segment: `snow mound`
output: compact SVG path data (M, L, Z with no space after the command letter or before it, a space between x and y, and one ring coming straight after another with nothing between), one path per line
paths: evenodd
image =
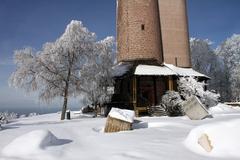
M209 112L212 114L218 114L229 113L233 113L240 112L240 107L233 107L225 104L219 103L219 104L213 107L209 108Z
M240 158L240 154L239 150L240 146L240 137L239 139L240 131L240 119L235 119L233 120L216 122L200 126L193 129L191 131L188 136L184 142L185 146L195 153L202 154L202 155L214 157L229 158L233 157L234 158ZM207 135L210 142L210 145L214 148L209 152L205 151L198 143L199 138L203 135Z
M58 140L50 131L46 130L35 130L16 138L2 150L2 153L6 156L16 157L21 156L26 156L38 153L45 149L46 147L54 145L58 143Z
M135 115L134 111L130 110L116 108L112 108L109 114L110 117L114 118L119 119L126 122L133 123Z

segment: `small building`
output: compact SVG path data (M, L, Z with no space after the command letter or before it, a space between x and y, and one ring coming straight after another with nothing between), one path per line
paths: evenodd
M159 105L161 102L161 98L165 93L166 91L171 90L177 91L177 79L180 77L193 76L198 78L199 81L204 81L210 78L198 72L197 72L190 68L185 68L177 67L171 64L156 65L139 63L128 63L124 62L126 63L121 63L115 66L115 86L114 93L112 97L111 103L109 103L109 107L116 107L124 109L129 109L134 110L137 117L141 114L147 114L149 108L153 106Z
M167 90L177 90L177 77L190 76L198 77L199 81L207 80L209 77L195 71L191 67L189 40L188 25L186 6L186 0L117 0L117 57L118 65L115 66L115 84L114 88L115 92L110 103L108 104L109 108L114 107L125 109L131 109L135 111L136 116L147 113L149 107L157 105L161 103L161 98Z

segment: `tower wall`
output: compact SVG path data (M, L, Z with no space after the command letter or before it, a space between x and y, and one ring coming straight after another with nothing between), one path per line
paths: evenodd
M158 0L159 2L159 10L161 26L162 41L164 62L176 65L182 67L191 67L190 54L189 41L188 24L187 15L186 0Z
M118 62L124 61L143 60L155 60L161 63L162 61L161 43L160 26L158 7L158 0L118 0L117 9L117 52L118 50L117 56Z

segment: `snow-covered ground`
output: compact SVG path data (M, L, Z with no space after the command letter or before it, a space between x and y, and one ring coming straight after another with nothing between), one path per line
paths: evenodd
M136 118L139 122L134 124L134 130L130 131L115 133L102 133L107 118L91 118L87 116L76 114L72 120L60 121L60 114L49 114L26 118L17 119L16 121L3 126L3 130L0 131L0 160L77 160L81 159L86 160L133 160L137 159L152 160L189 160L224 159L228 160L233 159L240 159L240 154L238 150L240 147L240 109L228 108L228 106L220 105L210 110L215 118L198 121L192 121L185 117L170 118L168 117L148 117ZM197 141L198 135L203 133L208 134L213 146L212 152L208 153L198 146Z

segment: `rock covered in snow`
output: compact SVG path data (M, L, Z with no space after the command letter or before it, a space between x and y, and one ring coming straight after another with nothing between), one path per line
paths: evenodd
M232 158L240 158L240 154L239 150L240 146L240 141L239 137L240 133L240 119L233 119L235 120L231 120L219 122L215 122L199 126L191 130L191 131L184 142L187 147L188 148L194 152L205 155L206 156L218 157L231 159ZM203 149L203 148L199 143L199 139L203 136L201 135L205 135L207 136L212 148L213 149L209 152Z
M130 110L116 108L112 108L109 114L110 117L118 119L126 122L133 123L135 115L134 111Z
M27 156L38 153L42 150L44 150L46 147L51 146L57 143L58 139L48 130L35 130L18 137L15 139L2 150L3 155L13 157L23 156Z
M211 144L211 142L208 137L208 135L204 133L205 134L200 135L202 136L198 138L198 143L201 147L202 145L203 150L204 149L206 150L204 151L211 152L213 148Z

